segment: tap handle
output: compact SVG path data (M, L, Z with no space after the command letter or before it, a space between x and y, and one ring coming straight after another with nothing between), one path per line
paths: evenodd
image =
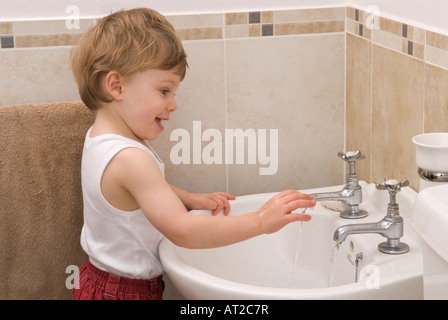
M410 186L409 185L409 181L407 180L400 181L395 179L391 179L385 178L383 184L376 184L376 188L379 190L389 190L387 191L396 193L400 191L402 187Z
M358 150L356 151L349 151L345 153L339 152L338 151L338 156L345 161L352 162L356 160L363 160L365 159L365 155L363 154Z
M395 179L391 179L385 178L383 184L376 184L376 188L379 190L388 190L390 199L390 201L388 205L388 211L387 216L390 217L398 216L399 215L398 206L396 199L396 197L398 193L401 189L403 187L409 186L409 181L407 180L400 181Z
M358 150L356 151L349 151L345 153L339 152L338 151L338 156L342 159L348 163L349 171L348 175L347 182L348 183L358 186L358 180L357 176L355 172L355 164L356 160L361 160L365 159L365 155L363 154Z

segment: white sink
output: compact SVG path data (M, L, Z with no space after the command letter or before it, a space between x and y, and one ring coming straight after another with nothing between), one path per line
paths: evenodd
M448 184L438 186L426 188L419 193L415 203L413 222L413 226L416 230L423 240L424 290L424 299L448 299Z
M381 220L386 214L389 197L388 192L376 190L375 185L360 181L363 191L363 203L359 207L368 211L370 216L362 219L350 220L341 218L339 214L329 209L322 203L318 203L314 209L306 211L312 216L312 221L292 223L275 234L259 236L233 245L212 249L188 249L177 247L165 238L160 245L160 255L165 271L173 285L185 299L423 299L423 270L420 238L409 225L412 207L416 196L416 192L409 188L403 188L397 197L401 215L405 219L404 236L401 240L410 246L410 252L399 255L390 255L379 252L376 246L386 239L377 234L350 235L335 254L334 268L330 267L330 257L334 251L333 232L341 225L355 223L375 222ZM230 215L237 215L256 210L275 193L242 196L231 202ZM337 186L301 191L308 193L339 191L343 186ZM210 214L205 211L192 211L193 214ZM329 287L330 278L334 279Z

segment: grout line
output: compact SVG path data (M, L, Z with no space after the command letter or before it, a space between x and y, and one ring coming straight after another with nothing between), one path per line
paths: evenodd
M372 39L370 42L370 117L369 122L370 120L369 127L370 125L369 132L369 143L370 147L369 154L370 163L369 168L369 176L370 182L374 181L373 180L373 127L373 75L373 54L374 56L373 49L373 31L372 33Z
M424 46L424 83L426 84L427 65L429 63L426 61L427 55L427 48L428 50L427 39L428 35L426 34L429 32L425 31L424 40L425 45ZM426 111L425 113L426 107L426 85L425 85L423 89L423 95L424 99L423 103L422 128L422 133L426 132L425 131L425 123Z
M344 116L343 129L343 150L348 151L347 148L347 19L345 19L344 26L344 101L344 108L343 112ZM347 175L347 167L344 162L343 169L343 176L342 180L344 183L344 180ZM345 11L344 12L345 16L347 16L347 7L345 7Z
M228 127L228 112L227 93L228 95L227 88L227 48L226 27L225 29L226 23L226 17L224 12L223 14L223 32L222 30L223 38L223 65L224 71L223 69L224 78L223 76L224 86L224 129ZM226 161L225 164L225 184L226 192L229 193L229 166Z

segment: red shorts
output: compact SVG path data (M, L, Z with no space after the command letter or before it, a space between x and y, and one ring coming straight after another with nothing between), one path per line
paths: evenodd
M80 269L79 278L79 289L73 288L73 300L162 300L163 296L164 284L161 276L149 280L133 279L117 276L99 269L92 265L90 261L86 261Z

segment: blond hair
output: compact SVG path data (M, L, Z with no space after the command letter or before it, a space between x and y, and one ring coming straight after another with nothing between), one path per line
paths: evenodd
M138 8L125 11L121 10L103 18L92 28L82 36L79 43L71 52L71 68L82 100L92 111L100 108L102 102L109 102L113 99L103 88L101 81L108 72L116 71L125 77L149 69L174 70L183 79L185 75L187 66L186 55L181 42L172 26L163 15L154 10L146 8Z

